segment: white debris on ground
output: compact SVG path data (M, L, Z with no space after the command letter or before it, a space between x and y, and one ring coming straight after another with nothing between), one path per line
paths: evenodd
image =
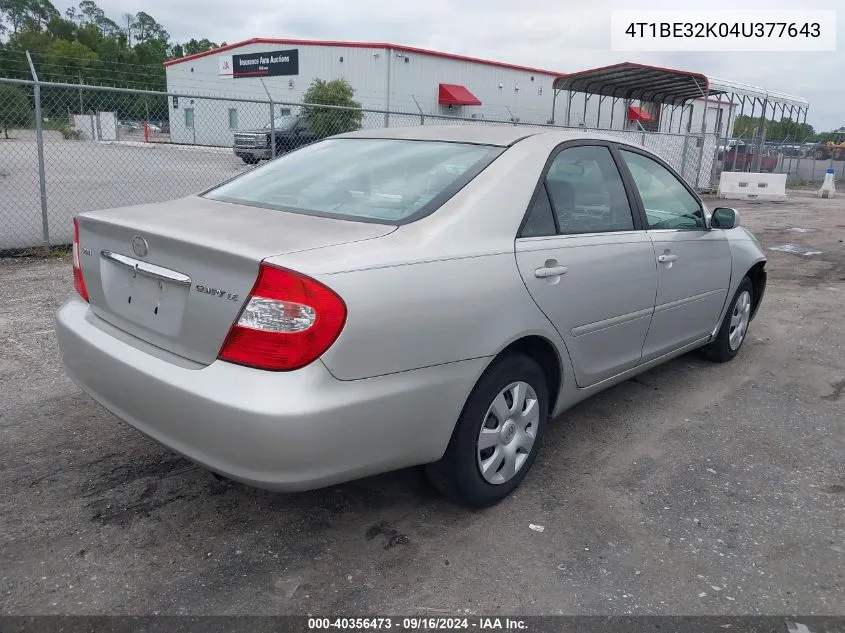
M806 256L809 256L822 254L822 251L815 250L802 246L794 244L785 244L772 247L769 248L769 250L789 253Z

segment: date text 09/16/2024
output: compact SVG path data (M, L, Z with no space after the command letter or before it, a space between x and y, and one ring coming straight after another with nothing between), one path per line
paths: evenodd
M424 631L437 630L528 630L525 620L503 617L404 617L400 618L391 617L349 618L335 617L337 618L308 618L308 630L346 630L350 631L391 630L409 631L418 630Z

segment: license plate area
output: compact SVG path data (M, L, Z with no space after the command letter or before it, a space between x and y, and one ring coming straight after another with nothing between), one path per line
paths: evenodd
M110 311L121 318L163 335L174 336L180 332L186 303L190 286L190 278L179 273L104 250L101 257L101 277L104 295Z

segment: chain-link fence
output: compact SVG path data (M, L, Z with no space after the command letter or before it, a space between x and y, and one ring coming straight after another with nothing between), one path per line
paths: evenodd
M72 216L84 211L164 201L196 193L247 170L258 163L308 143L352 129L436 125L516 125L513 121L448 117L441 115L274 102L225 96L207 96L0 78L0 253L23 251L33 247L68 244L72 239ZM717 140L712 134L707 136L612 130L614 134L646 146L666 160L700 189L710 188Z
M788 182L797 184L804 183L809 184L823 182L827 169L833 169L837 181L845 180L845 142L838 143L833 141L817 143L804 139L762 140L756 137L738 137L729 140L727 145L720 145L717 151L715 165L717 174L722 171L756 171L786 174Z

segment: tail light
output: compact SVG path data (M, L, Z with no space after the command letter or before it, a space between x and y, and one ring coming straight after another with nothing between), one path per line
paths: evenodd
M344 301L329 288L315 280L295 272L261 263L256 283L237 321L230 330L219 354L221 360L265 370L284 371L299 369L319 358L335 341L345 324L347 313Z
M89 299L81 269L80 256L79 231L77 219L73 217L73 231L72 260L74 287L78 294L87 302Z

